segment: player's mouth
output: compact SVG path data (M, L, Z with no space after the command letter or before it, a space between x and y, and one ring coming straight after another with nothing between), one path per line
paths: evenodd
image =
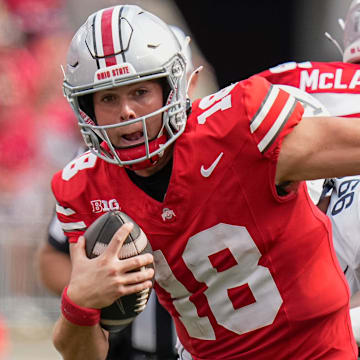
M144 143L144 135L143 131L138 131L131 133L122 135L119 142L118 147L124 147L135 146Z

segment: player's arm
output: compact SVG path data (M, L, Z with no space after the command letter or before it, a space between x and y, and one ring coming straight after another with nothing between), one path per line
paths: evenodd
M104 252L99 256L93 259L88 259L85 250L85 237L80 237L77 243L70 245L70 250L72 269L70 280L67 290L67 297L71 303L84 309L100 309L110 305L119 297L141 291L152 286L151 278L155 275L153 269L133 272L134 270L154 262L151 254L144 254L123 260L119 260L119 253L123 243L132 228L132 224L124 224L115 234ZM53 338L53 343L65 360L92 360L105 359L108 351L108 334L96 323L89 325L80 325L68 320L69 316L64 317L64 309L54 327Z
M54 347L59 351L64 360L81 360L85 359L92 360L105 360L108 350L108 334L98 324L93 326L81 326L75 325L68 321L62 316L61 316L55 325L53 336Z
M322 178L340 177L348 175L360 174L360 118L313 117L309 118L304 117L284 139L280 151L276 172L276 184L304 180Z
M53 217L49 224L48 231L48 235L46 240L40 244L37 253L36 261L38 276L40 280L45 286L49 290L57 295L61 295L63 289L69 282L71 270L71 263L69 253L69 244L68 239L65 235L57 218L56 214L55 212Z
M37 254L37 261L38 273L40 280L46 288L57 295L61 295L64 288L69 282L71 270L71 263L69 255L60 251L47 242L44 242L40 247Z

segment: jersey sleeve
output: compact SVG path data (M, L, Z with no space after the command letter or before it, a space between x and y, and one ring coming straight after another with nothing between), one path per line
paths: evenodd
M244 104L249 123L251 135L259 151L265 156L269 158L276 158L278 154L283 138L298 124L302 117L303 113L303 106L291 95L278 87L272 85L262 77L254 76L244 81Z
M62 170L57 172L53 177L51 183L52 192L56 200L56 211L57 217L65 237L67 238L68 242L76 242L79 236L83 234L88 226L92 223L93 219L88 209L89 199L90 180L94 175L93 171L97 163L97 156L88 151L77 156L65 166ZM88 172L92 172L89 176Z
M61 227L61 225L57 217L56 213L54 213L54 215L49 224L48 231L48 238L47 240L50 245L59 251L64 253L69 254L69 244L68 239L65 235Z
M302 68L295 62L287 62L278 65L269 69L262 71L256 75L263 77L268 81L273 84L281 84L288 85L296 87L300 87L300 73L302 69L308 68L312 66L310 62L303 63Z
M54 175L51 185L52 185L52 190L56 200L56 211L57 217L65 237L69 238L69 242L76 242L79 236L84 233L87 227L83 217L79 215L81 214L73 205L69 206L62 190L63 187L61 173L61 171Z

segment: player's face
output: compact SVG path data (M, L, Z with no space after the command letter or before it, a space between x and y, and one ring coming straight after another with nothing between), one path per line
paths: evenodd
M141 117L161 108L163 104L163 93L160 83L155 81L145 81L130 85L122 86L111 89L98 91L94 94L93 98L95 114L98 125L109 125L123 122ZM125 148L140 144L144 142L144 135L142 122L137 122L130 125L106 130L114 147ZM162 126L162 114L159 114L146 120L148 138L151 140L157 136Z

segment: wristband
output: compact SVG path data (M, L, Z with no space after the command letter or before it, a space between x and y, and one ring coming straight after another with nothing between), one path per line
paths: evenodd
M62 294L61 305L61 310L64 317L70 322L76 325L83 326L92 326L97 324L100 322L100 318L101 310L99 309L83 307L76 304L68 297L67 292L67 287L65 287Z

